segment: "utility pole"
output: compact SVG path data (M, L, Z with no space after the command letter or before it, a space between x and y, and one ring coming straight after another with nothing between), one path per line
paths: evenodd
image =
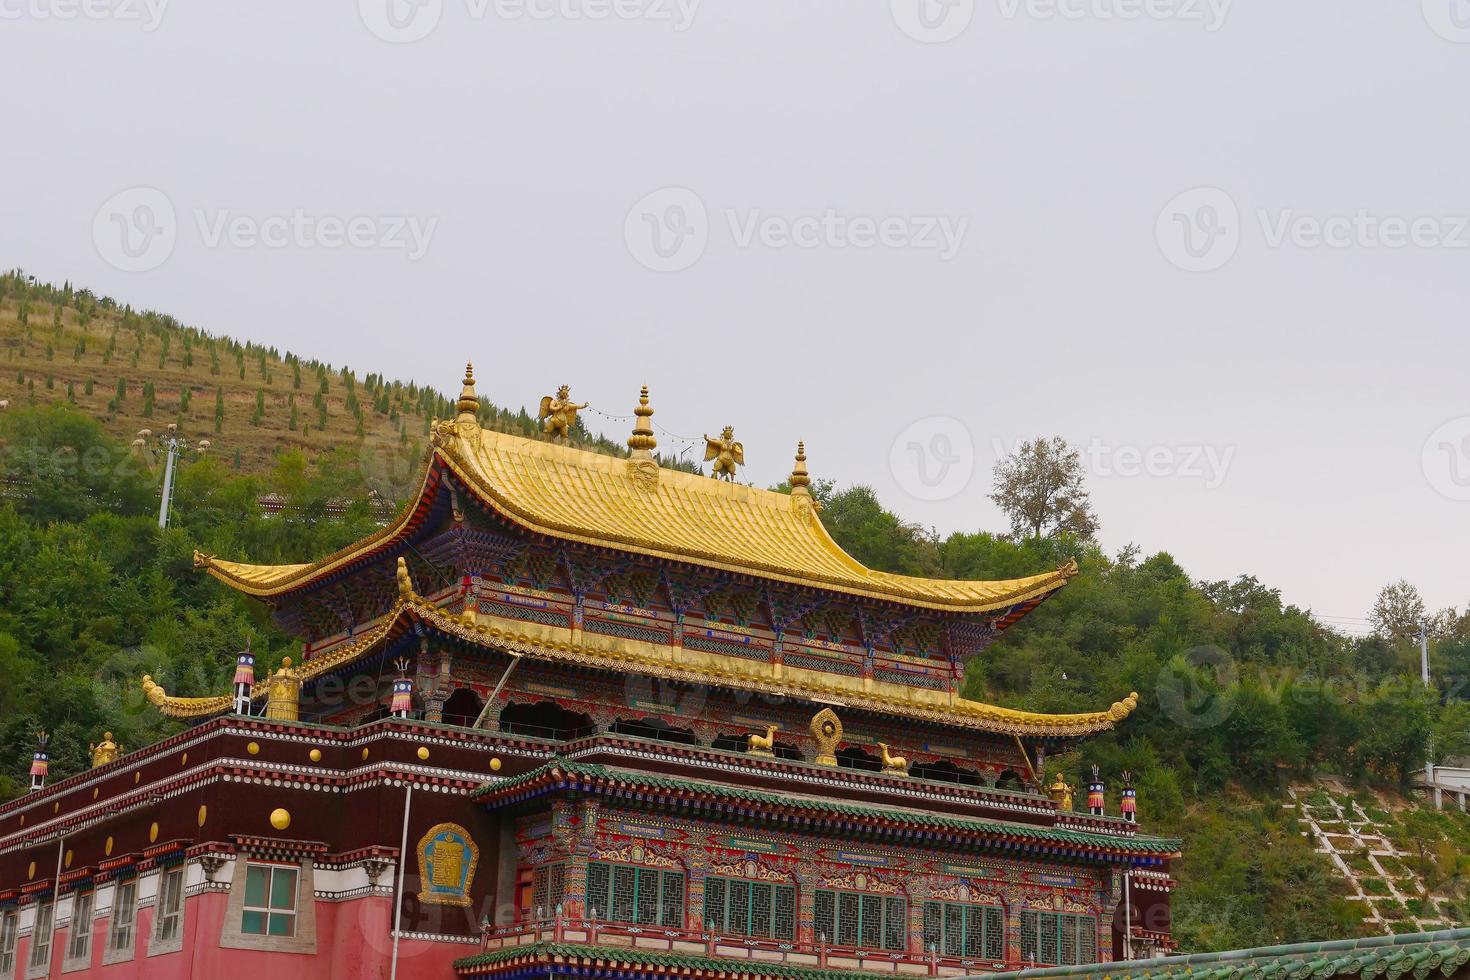
M158 523L160 530L167 528L168 514L173 486L175 462L179 446L179 439L175 434L170 434L164 438L164 445L166 449L166 458Z
M1421 678L1426 689L1431 687L1428 652L1428 622L1421 622L1418 634L1421 656ZM1433 762L1433 748L1431 735L1430 751L1426 760L1426 779L1432 791L1434 803L1436 810L1442 810L1442 792L1436 781L1435 770Z

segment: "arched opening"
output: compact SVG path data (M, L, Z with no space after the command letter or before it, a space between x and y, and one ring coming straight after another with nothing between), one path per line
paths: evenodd
M716 737L712 744L713 749L742 753L747 753L749 733L725 733ZM777 740L773 746L774 756L779 759L791 761L802 761L804 757L798 747L794 744Z
M509 704L500 712L499 728L502 732L561 741L582 737L594 733L596 729L591 717L585 714L570 711L553 702L543 701L532 704Z
M695 745L699 743L692 730L676 728L661 719L652 717L644 719L618 719L608 730L613 733L678 744Z
M866 771L879 772L883 769L880 758L859 748L850 746L836 752L835 756L840 767Z
M444 723L461 727L471 727L475 725L484 706L484 701L470 688L459 688L453 692L445 702L442 711L442 718Z
M1026 788L1026 784L1022 778L1016 771L1007 769L996 778L996 789L1019 791L1024 792Z
M961 768L954 763L946 760L937 762L914 764L910 770L910 775L916 778L935 780L964 785L979 786L987 786L988 782L980 772Z

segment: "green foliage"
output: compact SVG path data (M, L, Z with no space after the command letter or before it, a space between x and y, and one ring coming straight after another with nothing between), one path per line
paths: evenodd
M50 729L53 772L61 778L88 767L87 746L107 728L126 746L148 744L178 729L143 700L138 681L147 672L184 696L216 694L229 679L234 652L247 643L270 663L296 645L273 628L260 608L191 568L194 549L236 555L263 562L290 562L320 557L374 531L366 490L351 461L328 451L311 464L301 454L284 454L267 479L235 475L209 457L178 469L171 528L157 529L157 480L129 451L107 439L96 421L62 406L14 409L0 417L5 479L22 480L28 492L0 504L0 716L0 797L23 789L13 774L24 773L37 727ZM267 520L256 502L265 483L287 499L283 516ZM340 496L362 501L341 518L327 516L327 502Z

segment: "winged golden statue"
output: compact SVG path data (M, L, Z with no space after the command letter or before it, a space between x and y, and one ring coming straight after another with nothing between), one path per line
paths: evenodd
M543 433L552 441L567 441L576 424L578 412L589 404L577 404L570 401L569 386L563 385L558 388L556 396L545 396L541 399L538 419L543 425Z
M734 440L734 427L726 426L723 430L720 438L714 440L705 434L706 446L705 461L714 461L712 476L730 481L734 480L737 466L744 465L745 461L742 443Z

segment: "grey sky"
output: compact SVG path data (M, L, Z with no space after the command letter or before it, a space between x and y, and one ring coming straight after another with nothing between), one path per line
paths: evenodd
M0 72L10 96L0 155L0 263L75 282L218 332L453 390L465 358L475 360L485 396L527 406L562 382L597 408L625 416L646 381L663 427L692 436L733 423L759 484L781 480L802 437L814 476L873 484L890 507L942 530L1002 527L986 495L995 445L1042 433L1101 447L1092 485L1107 547L1167 548L1198 578L1253 573L1323 614L1362 617L1382 583L1405 575L1437 606L1470 600L1470 503L1450 499L1470 477L1470 422L1430 435L1470 411L1465 310L1470 293L1470 196L1470 4L1460 0L1214 0L980 0L914 17L916 0L705 0L624 0L602 20L567 1L440 0L385 21L383 0L330 3L174 3L102 0L73 20L79 0L0 0ZM141 187L163 192L177 229L164 253L121 254L105 240L117 212L145 233L162 219ZM1184 472L1126 477L1128 452L1155 448L1154 469ZM660 258L649 236L682 229L693 245ZM316 220L363 217L359 247ZM416 43L387 43L378 33L434 28ZM910 441L921 447L935 489L917 479ZM962 482L965 435L974 443L973 479ZM305 231L268 220L302 211ZM1315 244L1314 221L1339 244Z

